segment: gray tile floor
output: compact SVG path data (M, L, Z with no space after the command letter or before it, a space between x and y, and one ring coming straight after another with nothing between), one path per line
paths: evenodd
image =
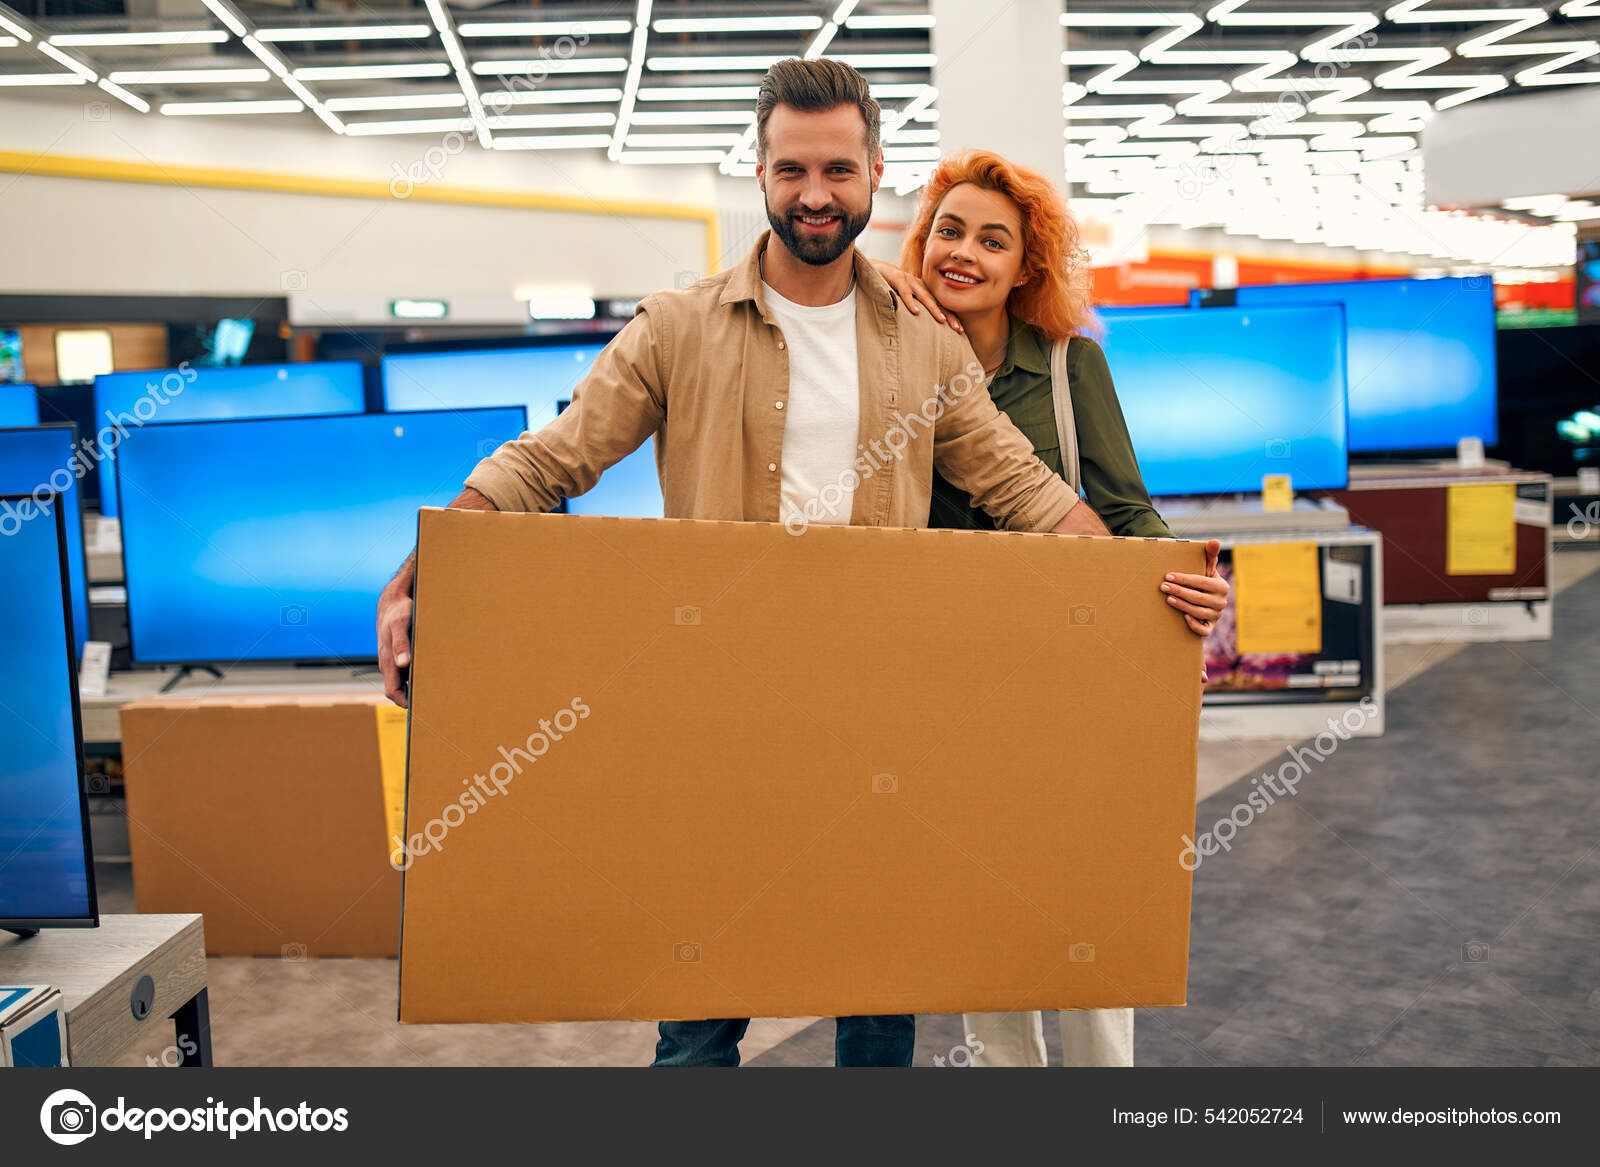
M1557 605L1555 639L1542 644L1390 647L1391 689L1387 736L1343 743L1298 790L1239 834L1231 852L1207 858L1196 873L1188 1007L1139 1012L1136 1054L1141 1065L1600 1065L1600 626L1600 554L1580 551L1557 556L1557 583L1570 583ZM653 1050L654 1026L635 1022L533 1026L399 1026L395 1020L396 964L392 960L209 960L215 1056L219 1065L641 1065ZM832 1063L833 1022L791 1018L756 1022L743 1045L747 1065L824 1065ZM1206 825L1232 809L1244 780L1284 760L1270 744L1202 748L1200 823ZM963 1041L959 1017L922 1017L915 1064L927 1066ZM127 864L96 864L103 912L134 911ZM161 1049L132 1049L122 1064L143 1065ZM1047 1024L1046 1041L1057 1058L1055 1026Z
M1563 593L1552 642L1467 646L1390 693L1387 736L1343 742L1298 788L1239 834L1230 852L1205 858L1195 876L1188 1007L1138 1012L1135 1055L1141 1065L1600 1065L1600 620L1600 576L1590 575ZM757 1065L828 1064L833 1025L823 1021L754 1059ZM919 1018L917 1064L927 1065L963 1040L958 1017ZM1228 813L1241 796L1237 785L1203 801L1198 816L1202 828Z

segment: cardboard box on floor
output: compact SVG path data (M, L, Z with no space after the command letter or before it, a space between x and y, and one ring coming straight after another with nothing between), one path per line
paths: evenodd
M382 761L385 736L392 748L397 828L399 780L403 762L403 712L379 698L360 695L165 697L138 700L120 709L129 831L136 904L140 913L202 912L208 953L215 955L383 957L398 953L401 875L389 859Z
M1203 569L1198 543L819 526L796 538L776 524L422 511L409 769L400 1020L413 1023L688 1019L1171 1005L1185 1002L1191 876L1180 864L1184 834L1193 834L1201 646L1157 590L1165 571Z

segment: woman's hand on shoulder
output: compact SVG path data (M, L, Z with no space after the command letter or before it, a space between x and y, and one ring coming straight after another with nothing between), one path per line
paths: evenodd
M935 320L948 325L958 334L964 331L956 314L944 310L923 280L886 261L874 259L870 261L907 307L912 314L920 314L922 307L926 307Z

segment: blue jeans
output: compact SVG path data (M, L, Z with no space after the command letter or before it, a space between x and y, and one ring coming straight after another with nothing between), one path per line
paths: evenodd
M848 1016L836 1019L835 1059L838 1067L910 1067L915 1041L915 1015ZM740 1065L739 1043L749 1026L748 1018L704 1021L661 1022L654 1066L713 1066L736 1067Z

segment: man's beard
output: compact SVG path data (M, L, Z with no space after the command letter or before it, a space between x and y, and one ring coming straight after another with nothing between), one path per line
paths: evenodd
M774 233L795 257L810 265L824 266L838 259L853 243L869 222L871 215L871 206L855 217L840 207L834 206L810 214L834 215L838 217L838 227L828 236L816 236L802 233L793 220L799 211L778 212L764 199L770 224Z

